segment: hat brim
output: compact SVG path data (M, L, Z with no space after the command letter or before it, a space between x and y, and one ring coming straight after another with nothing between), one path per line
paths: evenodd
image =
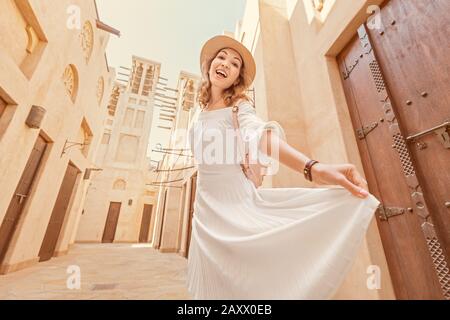
M253 83L256 73L256 65L253 57L251 53L243 44L229 36L224 35L220 35L212 38L207 41L204 45L201 51L200 58L200 67L202 67L203 62L208 59L212 59L221 49L226 48L230 48L236 50L241 56L243 60L245 76L246 80L246 86L249 87Z

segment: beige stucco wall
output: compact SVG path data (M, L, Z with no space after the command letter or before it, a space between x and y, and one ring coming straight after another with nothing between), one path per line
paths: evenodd
M154 197L146 194L145 189L145 183L147 182L143 177L142 172L134 170L120 170L108 168L104 168L102 172L95 176L88 187L86 199L84 206L84 211L81 217L76 237L76 242L101 242L107 218L110 202L121 202L120 214L114 239L114 242L138 242L139 235L141 224L144 204L154 204ZM113 189L113 183L119 179L126 181L126 190L117 190ZM131 199L131 205L128 203Z
M2 195L0 199L0 221L2 221L37 137L40 131L50 142L37 177L29 195L5 259L2 271L6 272L20 269L36 261L62 180L69 161L73 163L81 172L76 184L71 203L64 222L56 249L57 255L66 252L72 242L86 189L86 182L81 178L86 167L90 167L99 143L106 113L106 94L110 89L114 75L107 67L104 52L110 35L104 31L96 28L97 15L94 2L81 0L68 1L37 0L25 1L13 1L7 0L0 5L0 18L3 35L17 35L18 41L10 37L2 37L0 44L0 95L12 106L7 109L12 118L9 124L1 123L3 133L0 138L0 186ZM93 50L88 64L84 56L80 38L81 30L66 28L68 16L66 12L69 5L78 5L81 13L81 26L88 20L93 27ZM72 147L61 157L65 141L76 141L80 139L80 128L84 120L93 135L86 156L76 147ZM64 70L71 63L78 71L79 85L74 103L67 93L62 77ZM24 49L26 33L23 28L27 23L31 24L42 40L37 48L39 54L28 59ZM25 120L32 105L38 105L46 108L46 114L40 129L31 129L25 125ZM97 98L97 85L99 77L103 77L104 81L103 99L99 105Z
M181 193L181 188L168 188L165 213L164 216L163 235L160 247L160 252L176 252L177 241L177 237L179 230L179 217Z
M95 161L95 166L103 171L93 173L88 189L83 213L81 217L76 238L76 242L101 242L106 224L110 202L121 202L120 212L115 235L114 242L138 242L142 219L144 204L155 205L157 189L146 185L152 181L152 176L150 172L150 160L147 156L148 143L152 128L154 109L154 97L155 87L159 77L160 64L140 57L133 57L132 62L134 66L142 64L144 68L142 76L137 81L136 74L131 73L129 82L126 86L117 84L120 88L120 94L114 114L108 114L105 120L105 133L111 135L109 139L103 140ZM143 91L146 73L149 68L154 69L153 76L149 80L152 84L152 89L147 96ZM117 184L120 180L124 184L123 187L118 188ZM133 93L133 84L136 84L137 93Z
M167 197L164 206L163 197L158 200L157 219L157 223L154 230L153 242L158 249L162 252L177 252L183 256L186 250L188 229L187 230L190 195L190 178L195 172L195 168L191 168L179 171L168 172L161 174L160 181L169 181L181 179L182 181L171 183L172 187L161 186L159 192L162 196L167 189ZM176 113L175 124L171 133L170 142L168 147L177 150L188 148L187 141L187 134L189 126L198 107L194 102L199 82L199 76L181 70L179 77L176 90L178 90L176 103L177 109ZM189 167L193 165L192 158L184 156L172 155L167 154L161 164L161 168L166 169L179 169ZM189 86L190 80L193 86L190 93ZM183 152L184 155L189 154L188 150ZM183 185L185 191L183 194Z
M321 15L315 12L310 1L280 0L248 1L243 21L235 33L235 37L243 42L253 53L257 64L257 76L254 83L255 88L257 113L263 118L278 121L284 129L289 143L311 158L327 163L354 163L363 174L361 162L347 106L335 57L356 32L358 26L367 19L366 9L369 4L378 4L382 1L369 1L363 0L341 1L327 0ZM344 283L335 297L337 299L391 299L395 298L376 221L373 219L354 265ZM286 168L282 168L277 176L267 183L277 187L298 186L315 187L312 183L305 181L300 173L296 175ZM379 266L381 271L381 290L368 290L366 283L369 277L367 270L370 265Z

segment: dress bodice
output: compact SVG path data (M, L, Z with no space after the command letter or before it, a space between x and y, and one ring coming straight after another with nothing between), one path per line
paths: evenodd
M196 120L192 125L189 131L189 145L193 154L199 173L206 173L224 176L241 171L241 165L244 151L238 147L237 131L233 128L233 123L232 106L219 109L200 112ZM239 104L238 119L241 135L252 160L259 159L265 161L269 158L259 150L259 143L262 133L266 129L273 129L283 139L285 139L284 131L280 125L274 121L264 121L256 115L255 109L249 102L242 102Z

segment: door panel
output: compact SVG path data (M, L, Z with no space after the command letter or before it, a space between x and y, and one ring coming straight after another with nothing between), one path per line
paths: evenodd
M196 188L197 174L195 174L195 175L191 177L191 189L190 198L189 213L188 232L187 247L186 254L186 258L188 258L192 229L192 220L195 212L195 204Z
M70 200L74 191L74 187L78 176L80 172L76 167L69 163L66 170L50 219L43 242L42 243L39 254L40 260L38 261L46 261L52 258L55 250L67 212L68 212Z
M426 221L422 218L424 210L420 196L421 189L415 170L416 166L406 143L401 118L397 117L397 105L390 100L397 95L384 80L383 74L375 54L379 48L372 46L366 27L362 26L357 35L337 58L341 69L345 92L363 163L370 190L382 202L377 212L377 220L397 298L402 299L441 299L448 296L448 279L445 275L446 266L445 257L437 249L439 242L433 234L434 229L431 217ZM409 69L403 65L398 68ZM410 278L413 273L414 281ZM439 267L435 266L438 260Z
M115 235L117 227L119 217L120 213L121 203L119 202L111 202L109 207L108 214L104 230L102 241L102 243L112 243L114 240Z
M0 264L2 263L7 251L22 213L22 211L28 198L37 173L42 161L43 156L47 146L47 142L40 136L38 136L22 175L10 203L5 216L0 227Z
M177 245L177 252L183 251L182 250L182 240L184 235L183 231L185 216L186 214L190 214L185 212L186 202L187 186L187 182L184 182L182 186L180 211L179 218L178 226Z
M396 0L388 2L382 11L381 18L384 27L382 31L368 30L386 82L392 93L393 102L396 107L396 115L399 119L414 166L414 171L419 181L421 190L418 190L417 203L425 200L427 209L420 213L424 221L433 220L433 225L441 244L441 248L447 257L450 257L450 98L450 20L448 16L450 9L450 0ZM414 139L407 138L423 132L426 133ZM428 130L440 126L438 130L427 133Z
M161 222L159 232L159 237L156 247L155 245L155 249L159 249L161 246L163 234L164 222L166 212L167 196L168 190L167 188L164 192L163 200L163 205L161 213Z
M342 71L346 74L344 81L344 87L354 128L359 129L365 126L374 126L371 132L367 130L364 138L356 136L370 190L381 202L382 208L408 208L412 206L408 187L403 176L401 164L398 160L398 155L392 147L392 136L390 130L391 124L386 118L378 96L378 90L370 72L370 65L374 68L373 59L367 55L361 45L359 37L355 37L352 42L340 55L339 60ZM417 217L409 212L390 218L386 221L382 220L379 209L376 216L397 298L402 299L431 297L440 287L436 280L430 283L424 276L411 283L403 270L416 274L423 274L423 270L430 270L433 277L432 262L426 252L427 248L420 229L420 222ZM411 246L417 250L410 250Z
M141 224L140 232L139 237L139 241L140 243L144 243L148 242L148 237L150 226L151 218L153 207L153 206L148 204L144 204L144 206Z

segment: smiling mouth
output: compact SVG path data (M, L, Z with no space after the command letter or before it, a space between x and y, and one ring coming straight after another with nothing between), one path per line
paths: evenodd
M221 70L216 70L216 76L217 74L220 79L224 79L228 77L227 76L225 72Z

